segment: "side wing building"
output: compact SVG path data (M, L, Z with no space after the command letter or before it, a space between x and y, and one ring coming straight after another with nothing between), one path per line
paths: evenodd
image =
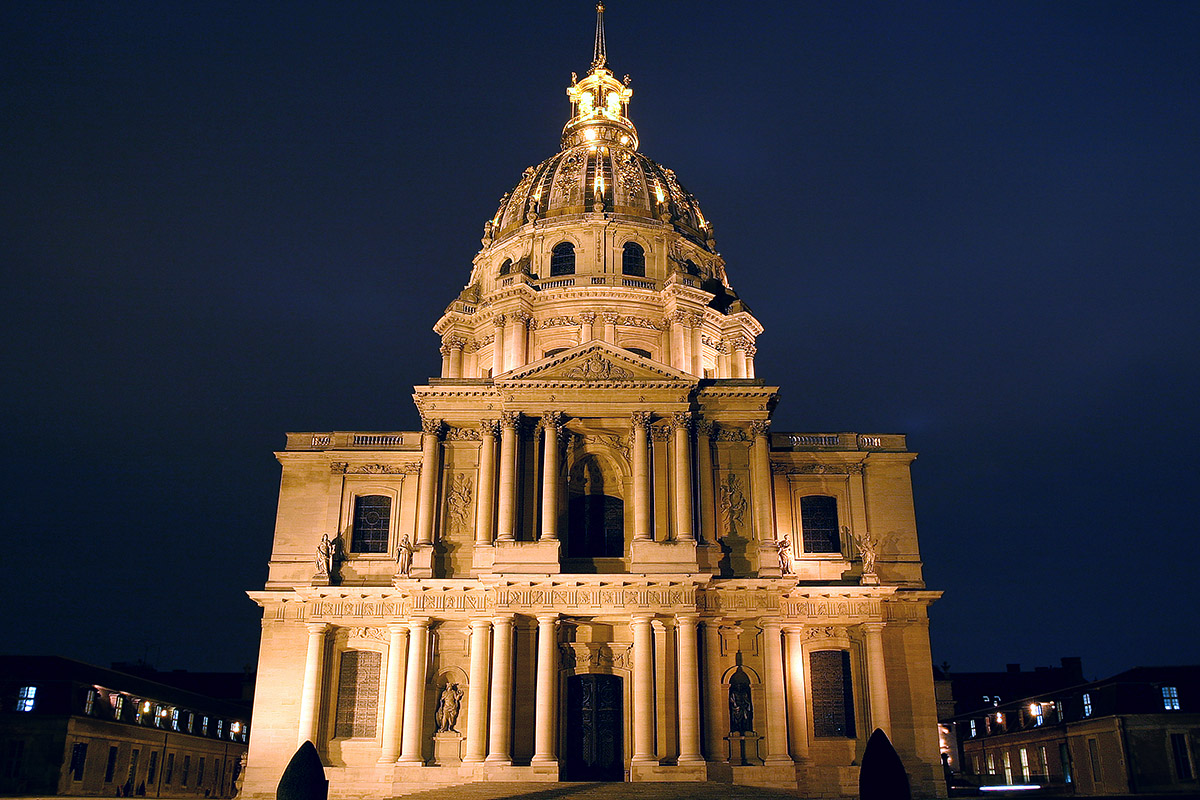
M886 730L905 762L916 794L944 796L926 613L938 593L923 588L910 481L911 454L900 434L778 433L770 428L778 391L755 375L755 339L764 329L734 289L704 213L673 171L644 156L628 108L633 90L607 67L601 15L591 70L567 88L571 112L557 153L525 172L488 222L467 284L434 327L441 337L442 375L414 389L423 429L410 432L309 432L288 434L274 543L266 587L250 594L263 610L262 639L245 796L268 796L298 744L311 739L327 767L332 797L391 797L404 787L484 780L635 780L721 781L793 788L813 796L856 796L859 758L873 729Z

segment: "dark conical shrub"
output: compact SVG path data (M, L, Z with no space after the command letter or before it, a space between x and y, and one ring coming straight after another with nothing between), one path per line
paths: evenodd
M328 784L318 752L311 741L305 741L297 750L284 771L277 788L276 800L327 800L328 792Z
M880 729L876 729L871 735L862 758L859 782L860 800L911 800L911 792L907 774L898 754L885 733Z

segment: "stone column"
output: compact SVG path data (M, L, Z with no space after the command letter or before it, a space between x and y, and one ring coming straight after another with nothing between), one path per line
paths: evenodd
M553 764L558 762L555 753L555 719L557 715L557 633L558 613L538 615L538 632L536 678L535 747L531 764Z
M483 762L486 756L486 738L489 692L490 641L491 621L486 619L475 619L470 622L471 635L470 643L469 689L466 741L466 750L462 761L469 763Z
M480 425L481 441L479 459L479 478L477 490L477 499L475 545L492 545L495 501L495 444L497 425L497 420L481 420Z
M720 642L720 617L703 620L704 636L704 685L709 689L703 694L706 701L704 727L704 737L707 759L714 762L725 761L727 756L723 738L729 727L723 723L727 697L721 680L723 675Z
M498 526L497 541L515 541L516 504L516 469L518 442L518 429L520 422L520 413L503 411L500 418L501 438L499 474Z
M422 457L419 481L418 517L415 544L419 546L432 544L437 486L440 473L440 461L439 438L443 423L441 419L422 419Z
M803 763L809 759L809 743L807 719L808 694L804 680L805 668L802 647L803 627L797 625L784 628L786 651L787 700L789 729L789 742L794 760Z
M861 627L864 633L868 672L868 693L872 727L882 729L890 738L890 712L884 656L882 634L884 623L863 623Z
M493 319L494 331L492 367L492 375L495 376L501 374L506 371L505 350L505 338L504 334L507 318L503 315L496 315Z
M509 370L518 368L527 364L528 325L532 318L527 312L517 312L510 315L512 343L512 362L509 366Z
M678 764L704 762L700 749L700 719L698 669L697 615L691 614L676 615L678 648L679 738L679 751Z
M733 378L746 378L746 355L745 351L746 343L745 337L739 335L732 340L732 353L731 358L733 374Z
M441 371L440 373L441 377L446 378L451 377L451 347L447 344L440 345L439 352L442 357Z
M652 614L633 614L630 625L633 636L633 657L634 661L633 680L634 747L632 763L657 763L654 740L655 720L653 659L653 641L651 625Z
M403 720L403 733L401 754L397 763L415 765L423 765L423 735L426 675L428 656L428 630L430 623L429 618L416 618L408 623L410 634L408 653Z
M580 323L580 334L579 343L582 344L591 341L595 338L594 331L594 324L596 317L595 312L583 312L579 315Z
M632 458L634 514L634 540L653 540L651 513L651 500L649 474L649 429L651 413L641 411L632 413Z
M748 344L745 348L745 376L748 378L755 378L754 360L757 350L756 346L752 344Z
M717 377L722 378L728 378L733 377L733 373L731 364L730 349L729 345L727 341L721 341L717 347L718 354L717 359L718 364Z
M330 626L325 623L307 623L306 627L308 634L308 638L299 717L297 742L300 746L306 741L311 741L315 744L318 737L319 713L324 675L325 638Z
M389 634L383 715L383 740L380 764L394 763L399 756L401 726L400 711L402 706L405 687L405 670L407 658L407 647L408 629L405 623L390 623L388 627Z
M682 371L686 371L688 366L685 350L685 341L684 320L686 315L682 312L676 311L669 316L670 324L670 342L671 356L670 360L671 366Z
M606 342L616 345L615 326L619 316L615 311L606 311L601 313L604 319L603 332L603 338Z
M702 328L704 318L703 314L694 314L690 320L691 350L691 371L696 377L704 378L703 355Z
M750 431L753 437L751 460L751 471L753 506L756 534L758 542L772 542L775 538L774 533L772 499L772 481L769 460L769 420L750 422Z
M693 524L692 499L691 461L690 444L692 416L690 412L678 412L673 414L674 480L675 540L681 542L695 542L695 535Z
M711 435L713 431L713 424L709 421L699 417L696 421L697 479L699 486L699 497L700 541L710 545L716 543L716 532L715 523L716 515L714 489L715 472L713 468L711 444Z
M491 692L489 722L489 747L486 762L511 766L511 733L513 670L513 636L514 614L496 616L493 620L494 625Z
M775 621L763 622L765 677L765 691L767 710L767 748L768 754L764 762L769 765L792 764L792 760L788 754L788 739L786 709L786 698L783 677L781 642L781 625Z
M546 411L542 417L544 436L544 445L542 487L542 511L540 540L549 541L558 540L559 459L559 432L563 417L562 412Z
M454 378L459 378L463 377L463 353L466 343L464 339L456 336L450 339L448 342L450 348L449 377Z

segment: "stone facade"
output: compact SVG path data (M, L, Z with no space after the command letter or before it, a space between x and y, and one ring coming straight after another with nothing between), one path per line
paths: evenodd
M415 389L421 432L313 432L288 434L273 552L266 589L250 593L265 612L246 795L268 796L298 743L313 740L328 767L331 796L389 797L407 787L484 780L721 781L794 788L816 797L857 794L857 760L875 727L890 733L920 794L942 794L926 609L938 595L923 589L904 436L837 433L782 434L769 431L778 391L754 376L755 339L763 329L733 290L708 222L673 173L637 153L637 134L626 115L631 90L606 68L600 27L592 70L567 90L573 106L560 153L528 171L489 222L468 284L434 328L442 338L442 375Z

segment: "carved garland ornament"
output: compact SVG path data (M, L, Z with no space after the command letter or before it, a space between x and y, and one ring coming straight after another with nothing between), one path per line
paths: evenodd
M584 363L566 372L566 378L588 381L629 379L633 377L633 373L629 370L619 366L613 363L598 353L595 353L584 361Z

